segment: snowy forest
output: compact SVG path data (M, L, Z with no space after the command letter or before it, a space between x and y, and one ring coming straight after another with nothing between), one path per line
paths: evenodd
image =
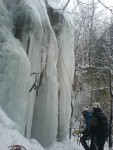
M93 102L99 102L103 111L108 118L109 126L109 137L105 144L105 150L113 149L113 5L112 0L85 0L0 0L0 81L0 150L84 150L80 143L80 134L73 135L72 132L79 129L83 121L81 110L83 106L87 107L91 112Z

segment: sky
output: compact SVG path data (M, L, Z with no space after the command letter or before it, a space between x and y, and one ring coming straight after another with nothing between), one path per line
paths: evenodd
M113 0L100 0L100 1L108 7L111 7L113 10ZM72 8L73 8L74 5L72 4L76 4L76 0L70 0L69 7ZM105 8L104 7L101 3L99 7L101 8L99 9L101 9ZM87 3L88 0L79 0L80 1L86 3ZM69 0L62 0L62 2L66 2L65 3ZM98 0L94 0L96 3ZM92 0L89 0L90 1Z
M104 0L103 2L108 6L113 6L113 0Z
M113 4L113 0L100 0L103 4L103 5L100 3L99 3L96 5L97 9L96 8L95 14L101 14L99 16L97 15L99 17L97 17L100 22L105 22L109 24L111 21L111 19L110 19L113 14ZM78 1L76 0L70 0L70 2L67 8L69 11L74 10L74 11L79 12L79 8L81 7L76 7L76 10L75 10L75 6L77 6L77 5L76 1ZM92 2L92 0L78 0L79 1L85 3L89 4L87 3L89 2L87 1ZM62 0L62 2L66 4L68 0ZM99 0L94 0L95 3L99 2L97 1ZM112 10L112 14L111 11L109 10L110 8ZM109 9L106 8L107 6ZM84 4L83 6L85 6ZM104 5L106 6L103 6Z
M100 0L105 6L110 7L113 11L113 0ZM73 9L74 7L75 9L76 4L76 0L70 0L68 7L67 7L69 11ZM68 1L69 0L55 0L59 3L61 3L59 6L63 5L64 7L65 5ZM88 1L93 1L91 0L77 0L84 3L88 3ZM99 8L100 11L104 9L105 7L101 4L100 3ZM110 15L111 14L109 10L106 9L107 14ZM99 0L94 0L96 2ZM54 0L49 0L52 1L56 1ZM57 6L58 6L58 5L57 4Z
M47 0L53 5L51 6L55 6L56 9L62 9L68 1L69 0ZM113 0L99 0L107 7L111 7L109 8L113 10ZM70 1L68 5L67 10L70 11L74 9L75 9L75 7L77 3L76 4L77 0L71 0ZM111 12L107 9L101 4L98 4L98 11L100 11L104 9L104 13L109 16L111 15ZM89 2L93 0L79 0L78 1L85 3L89 3L87 2L90 1ZM96 2L98 2L98 0L94 0ZM57 2L57 6L56 3L55 2Z
M113 6L113 0L100 0L101 2L108 6ZM71 0L70 4L71 2L71 5L73 5L73 3L77 0ZM89 0L80 0L78 1L84 2L84 3L88 1ZM62 0L63 2L67 2L69 0ZM95 0L96 3L98 0Z

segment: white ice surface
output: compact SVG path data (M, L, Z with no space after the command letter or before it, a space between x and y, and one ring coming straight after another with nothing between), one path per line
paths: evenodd
M58 134L58 120L59 122L58 113L60 111L61 116L59 124L61 123L60 131L62 129L62 125L64 126L62 135L65 133L65 129L69 127L71 102L71 85L73 81L74 69L74 43L73 28L71 31L71 23L69 17L65 18L62 30L60 37L60 41L57 39L53 30L47 13L46 6L43 0L0 0L0 65L0 104L6 113L18 126L19 130L29 138L32 137L37 139L43 146L47 146L55 142ZM34 89L30 94L29 91L35 80L34 76L29 75L34 72L39 73L38 81L40 82L40 86L38 89L38 95L37 97L36 92ZM58 110L58 92L59 88L61 95L60 100L62 100L60 108L61 110ZM63 68L59 73L58 65L59 61ZM58 60L59 51L61 52L61 56ZM64 81L67 86L65 90ZM66 94L67 90L69 99ZM57 45L59 41L60 45ZM65 137L62 136L62 140Z

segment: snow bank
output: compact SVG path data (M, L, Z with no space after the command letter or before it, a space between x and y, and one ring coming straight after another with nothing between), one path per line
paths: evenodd
M9 118L8 117L5 113L1 108L0 106L0 149L2 150L6 150L10 149L7 147L14 145L20 145L24 147L28 150L44 150L44 148L34 139L29 140L23 137L16 129L17 129L17 125Z
M21 135L18 131L11 129L6 128L3 126L4 125L0 123L0 149L4 150L8 150L9 148L7 147L14 145L20 145L24 147L28 150L44 150L44 148L35 140L28 140Z
M72 140L66 140L62 142L57 142L52 145L45 150L82 150L83 149L81 145L77 145L77 143L75 142L70 141Z

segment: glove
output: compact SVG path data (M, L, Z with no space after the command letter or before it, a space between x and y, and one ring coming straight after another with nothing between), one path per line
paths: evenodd
M88 131L88 129L86 129L81 132L82 134L86 134Z
M72 135L78 134L82 133L78 130L76 130L72 132Z

